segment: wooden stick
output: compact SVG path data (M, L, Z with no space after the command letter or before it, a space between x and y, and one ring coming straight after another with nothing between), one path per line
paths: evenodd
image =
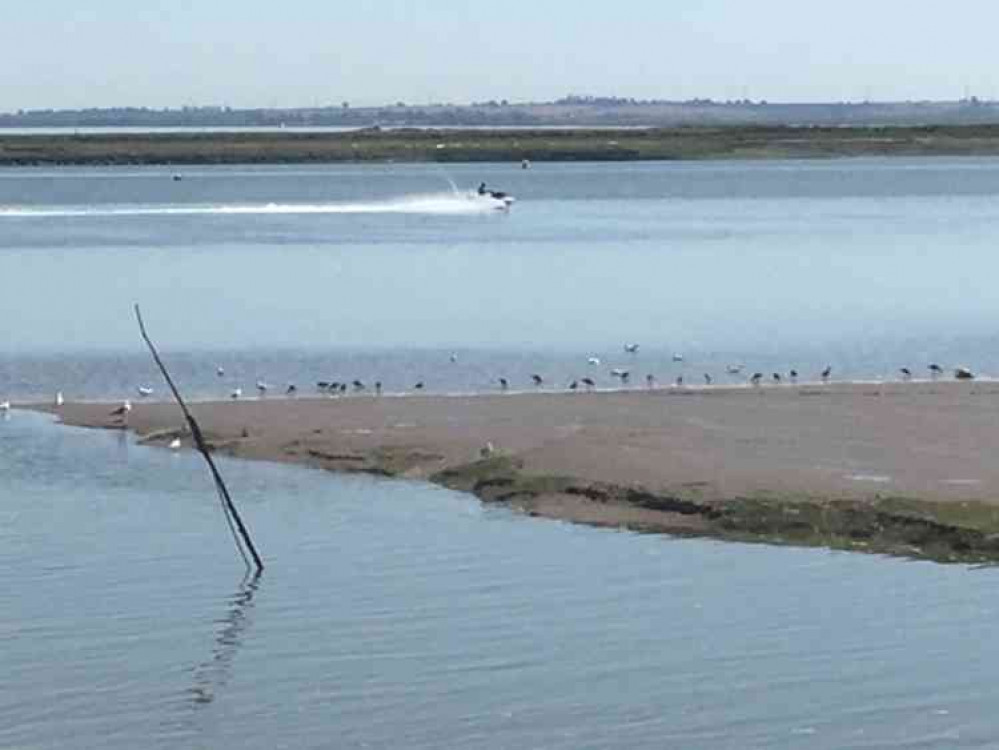
M222 504L224 513L231 530L238 549L248 567L249 563L233 528L234 524L253 559L258 573L264 569L264 565L252 541L246 528L233 503L227 488L212 458L207 444L199 426L187 407L146 331L138 303L134 308L141 334L153 357L182 411L189 427L195 446L205 459L213 476Z

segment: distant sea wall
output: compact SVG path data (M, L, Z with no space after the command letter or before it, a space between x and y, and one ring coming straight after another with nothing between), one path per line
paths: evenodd
M390 162L626 161L663 160L817 158L876 156L999 156L999 125L917 126L913 127L869 127L703 126L638 129L395 129L367 128L343 132L225 132L58 134L0 134L0 166L73 165L142 165Z

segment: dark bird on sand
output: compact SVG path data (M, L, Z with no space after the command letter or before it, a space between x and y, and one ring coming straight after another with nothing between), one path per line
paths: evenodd
M502 390L507 390L509 386L508 380L504 376L497 379Z
M932 377L937 377L943 373L943 368L939 364L935 363L931 363L928 368L931 373Z
M775 384L780 384L782 380L780 373L776 372L772 373L772 378Z
M751 376L750 381L754 386L759 385L764 375L760 372L756 372Z
M532 374L531 377L533 382L535 386L541 386L543 383L543 379L540 375L536 374Z
M706 385L711 385L713 381L713 380L712 376L708 373L704 373L703 376Z
M789 372L789 377L792 382L796 381L798 377L798 373L796 369L791 369Z
M132 408L131 402L125 399L121 406L111 411L109 416L114 417L115 421L123 425L127 425L128 421L128 415Z
M121 406L111 411L109 415L123 419L125 418L132 408L130 401L126 400L122 404Z
M581 381L589 390L595 387L595 383L592 378L588 377L584 377Z
M376 394L381 395L383 386L381 381L376 381L374 385L375 385Z
M911 370L907 367L900 367L899 371L903 379L908 380L912 378L912 374Z
M418 390L419 391L424 389L425 385L426 384L422 381L418 381L414 386L414 390Z
M291 395L297 393L297 386L293 383L289 383L285 391L286 395Z
M825 369L821 373L821 377L823 381L829 380L832 370L831 365L827 365Z
M356 379L351 382L355 390L360 391L365 389L365 384L361 381Z
M570 390L574 391L578 389L578 381L576 380L572 380L570 384L568 386L569 390Z

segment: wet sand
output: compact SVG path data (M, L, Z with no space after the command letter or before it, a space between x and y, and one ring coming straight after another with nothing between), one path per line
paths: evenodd
M999 463L993 457L999 442L999 382L940 382L640 390L593 393L541 393L465 396L307 397L196 403L194 414L217 449L240 457L297 462L335 471L354 471L426 479L473 492L485 500L507 502L530 513L581 522L648 530L755 538L919 553L925 541L879 544L877 534L888 511L930 523L973 527L990 550L999 495ZM175 404L134 402L127 426L153 441L167 442L183 425ZM67 403L58 412L67 424L95 427L118 427L109 404ZM849 510L848 527L820 528L831 508ZM797 539L779 528L786 520L804 534L806 525L823 538ZM857 514L876 509L865 529L854 528ZM800 523L811 507L822 507L823 520ZM758 525L778 505L783 522Z

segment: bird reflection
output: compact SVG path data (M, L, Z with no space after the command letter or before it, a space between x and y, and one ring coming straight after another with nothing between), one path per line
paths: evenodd
M221 627L217 630L211 657L194 668L193 675L193 685L187 690L194 706L202 706L213 702L217 694L228 682L235 657L241 645L246 631L252 621L253 600L259 586L261 573L256 572L243 580L235 593L228 600L228 608L224 616L216 623Z

